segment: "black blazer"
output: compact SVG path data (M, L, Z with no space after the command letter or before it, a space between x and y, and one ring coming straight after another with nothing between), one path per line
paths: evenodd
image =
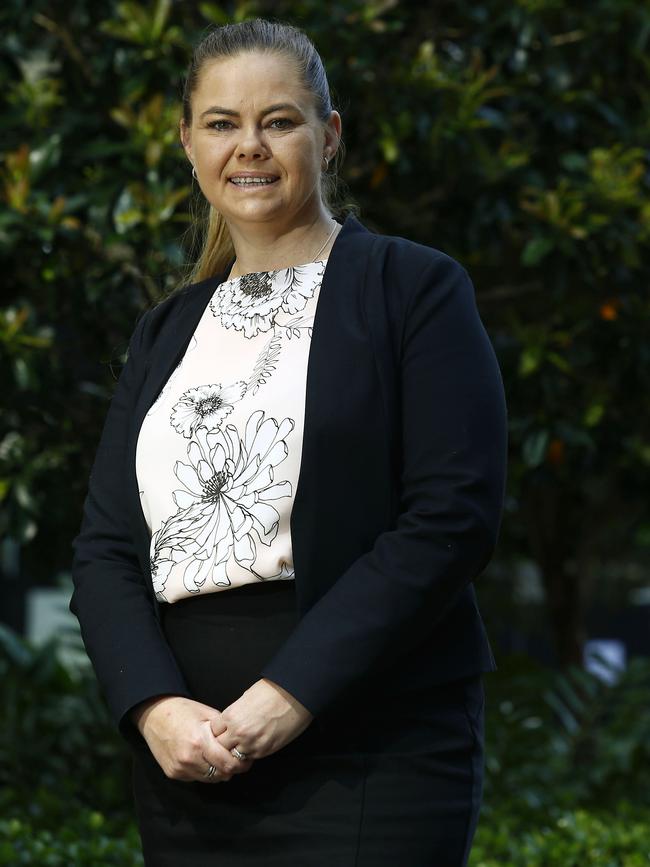
M321 284L309 352L301 466L290 520L299 621L297 627L259 673L281 685L318 718L364 690L382 690L387 697L414 686L431 685L497 668L476 603L473 582L490 560L497 541L503 507L507 454L507 416L503 383L495 353L478 313L473 285L464 267L442 251L399 237L376 234L349 214L332 247ZM141 507L135 468L135 447L142 420L180 359L218 283L230 270L188 287L142 314L131 337L128 356L112 398L90 476L79 534L73 540L71 611L79 618L84 643L116 724L125 737L139 736L127 712L138 703L161 693L192 697L161 629L158 604L153 594L149 561L149 534Z

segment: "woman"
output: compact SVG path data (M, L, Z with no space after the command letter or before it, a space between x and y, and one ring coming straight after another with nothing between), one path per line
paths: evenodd
M147 865L402 865L456 867L466 864L479 813L483 774L483 672L496 668L471 584L491 559L501 520L506 467L506 413L500 369L478 314L471 280L455 260L435 248L372 232L350 213L338 223L329 204L328 166L340 145L341 117L332 107L322 60L305 34L290 26L258 19L215 29L196 47L186 82L180 138L202 193L211 207L209 232L192 281L143 315L135 328L93 465L80 533L74 541L72 609L114 718L132 749L135 806Z

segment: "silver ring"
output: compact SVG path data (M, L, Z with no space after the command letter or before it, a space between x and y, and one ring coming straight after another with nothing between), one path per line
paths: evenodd
M207 778L212 777L216 771L216 767L214 765L210 765L208 771L203 775Z
M232 748L231 753L237 758L241 760L245 760L246 758L246 754L241 752L240 752L236 747Z

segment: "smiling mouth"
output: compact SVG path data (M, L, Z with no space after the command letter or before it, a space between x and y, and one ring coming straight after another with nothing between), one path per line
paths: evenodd
M228 182L238 188L247 189L258 189L271 186L278 182L279 178L247 181L237 181L231 178Z

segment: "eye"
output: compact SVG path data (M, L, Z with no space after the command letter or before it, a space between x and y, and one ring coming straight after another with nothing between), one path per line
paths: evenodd
M223 130L223 127L217 125L224 124L231 124L231 122L226 120L220 120L216 120L208 122L206 126L219 130Z
M268 125L272 126L277 123L282 124L286 124L286 126L276 127L278 129L286 129L293 125L293 121L288 118L276 118Z
M295 124L290 118L275 118L269 123L269 127L280 130L284 130L289 128ZM230 127L232 127L232 122L221 119L216 119L207 123L207 126L218 131L225 131ZM275 124L279 124L279 126L274 126Z

